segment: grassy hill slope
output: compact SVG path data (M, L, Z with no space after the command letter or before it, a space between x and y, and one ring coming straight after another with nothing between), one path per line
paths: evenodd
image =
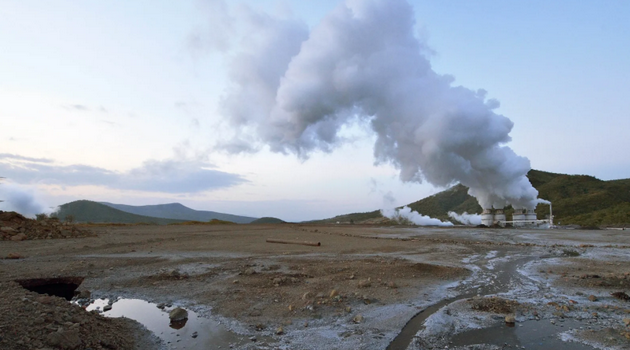
M125 212L96 202L85 200L78 200L60 206L60 210L53 215L64 221L69 215L73 217L74 222L87 223L121 223L134 224L138 223L157 224L161 225L184 222L181 220L176 220L137 215Z
M154 205L136 206L109 203L107 202L100 203L128 213L152 217L181 220L190 221L199 221L206 222L215 219L243 224L252 222L258 218L221 213L210 211L200 211L189 208L179 203L174 203Z
M527 175L533 186L539 190L539 197L552 201L555 223L568 224L576 224L584 226L621 225L630 225L630 179L603 181L591 176L558 174L536 170L531 170ZM467 194L468 188L459 184L444 191L418 201L408 204L410 208L422 214L443 220L448 220L448 211L475 213L481 213L482 209L478 204L475 198ZM380 211L376 210L371 212L340 215L333 218L317 221L323 223L346 222L360 222L381 217ZM539 218L547 218L549 211L549 205L539 204L536 210ZM509 206L506 210L508 217L514 211Z
M278 218L272 217L262 217L251 222L251 224L273 224L286 223L286 222Z

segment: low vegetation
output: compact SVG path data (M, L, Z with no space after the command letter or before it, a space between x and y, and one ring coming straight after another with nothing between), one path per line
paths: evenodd
M211 220L207 222L197 221L189 221L177 223L172 223L168 225L216 225L233 224L237 224L235 223L230 221L215 219Z
M91 224L106 223L137 224L156 224L161 225L185 222L182 220L177 220L160 218L137 215L121 211L96 202L85 200L80 200L61 205L56 213L51 215L63 221L73 221L79 223L93 223Z
M286 222L278 218L272 217L262 217L251 222L251 224L271 224L286 223Z
M604 181L591 176L558 174L536 170L531 170L527 175L532 184L539 192L539 197L552 201L555 223L565 225L575 224L587 228L597 228L603 226L630 226L630 179ZM468 195L468 187L458 184L437 194L407 205L412 209L422 214L443 220L451 220L448 216L449 211L460 213L466 212L479 214L482 210L474 197ZM313 223L359 223L383 217L378 209L370 212L346 214L323 220L313 221ZM539 218L547 218L549 214L549 205L541 204L535 209ZM507 217L512 215L514 209L508 206L505 210Z

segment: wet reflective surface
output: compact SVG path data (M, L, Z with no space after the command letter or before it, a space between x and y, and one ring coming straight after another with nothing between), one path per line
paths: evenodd
M199 316L194 311L188 310L188 319L171 323L168 313L173 307L158 308L156 304L138 299L119 299L111 304L111 310L101 312L105 317L126 317L138 321L160 338L172 349L227 349L253 342L248 337L231 332L219 322ZM88 306L86 310L103 310L109 303L109 299L98 299ZM267 340L258 338L259 342Z
M506 260L497 259L495 263L489 263L492 259L499 258L505 254L494 250L483 258L478 258L476 263L479 267L479 280L474 283L460 285L458 289L460 293L457 297L441 301L423 310L410 320L388 346L386 350L406 350L419 331L424 328L424 321L443 307L459 300L471 298L476 295L495 295L515 289L523 289L517 286L525 277L518 272L518 268L537 258L529 257ZM523 347L527 349L580 350L593 350L593 347L573 342L563 342L558 335L573 328L585 327L585 323L570 319L556 321L555 325L548 320L519 322L514 325L507 325L504 321L494 326L480 329L474 329L463 332L451 337L452 345L459 346L482 344L489 344L504 347Z
M529 321L518 323L512 327L508 327L504 323L488 328L471 330L455 335L451 340L454 346L459 346L481 344L490 344L500 346L507 344L514 346L524 347L528 349L578 350L592 350L593 347L574 342L563 342L558 335L559 333L583 326L580 322L569 320L563 322L559 322L555 325L550 324L549 320L542 320L540 321Z

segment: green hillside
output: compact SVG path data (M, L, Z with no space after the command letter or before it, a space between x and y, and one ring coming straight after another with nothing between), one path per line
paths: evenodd
M118 223L135 224L140 223L166 225L164 224L180 223L184 221L178 220L160 218L137 215L118 210L96 202L85 200L78 200L60 206L59 210L53 215L64 221L70 215L74 222L83 223Z
M531 170L528 174L531 183L539 192L539 197L551 201L556 222L564 225L573 224L589 227L612 225L630 225L630 179L603 181L591 176L558 174L536 170ZM412 209L422 214L443 220L449 220L447 212L452 211L459 213L481 213L482 209L478 204L475 198L467 194L468 188L459 184L446 190L408 205ZM319 223L352 222L358 223L382 217L379 210L370 212L347 214L324 220L314 221ZM549 213L549 205L539 204L536 210L539 218L546 218ZM509 206L506 210L508 217L514 211Z
M222 213L210 211L202 211L189 208L179 203L175 203L152 205L136 206L110 203L106 202L100 202L100 203L125 212L144 216L180 220L207 222L214 219L244 224L256 220L256 218Z
M251 224L273 224L286 223L286 222L278 218L272 217L262 217L251 222Z

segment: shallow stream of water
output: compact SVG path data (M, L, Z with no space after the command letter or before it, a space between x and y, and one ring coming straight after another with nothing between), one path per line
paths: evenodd
M529 321L517 323L515 327L510 327L503 322L491 327L479 329L474 329L457 334L450 339L453 345L457 346L481 344L489 344L501 346L517 346L529 349L580 350L593 350L590 346L572 342L565 342L559 339L559 334L572 328L579 328L582 324L574 320L567 320L556 326L551 325L548 321ZM388 346L386 350L407 350L418 332L424 328L424 322L443 307L460 300L478 296L494 295L507 292L514 288L514 281L523 278L517 270L528 262L534 260L534 256L506 261L497 258L498 264L481 264L481 281L458 287L460 294L455 298L444 300L430 306L414 316ZM499 256L494 252L486 257L491 259Z

